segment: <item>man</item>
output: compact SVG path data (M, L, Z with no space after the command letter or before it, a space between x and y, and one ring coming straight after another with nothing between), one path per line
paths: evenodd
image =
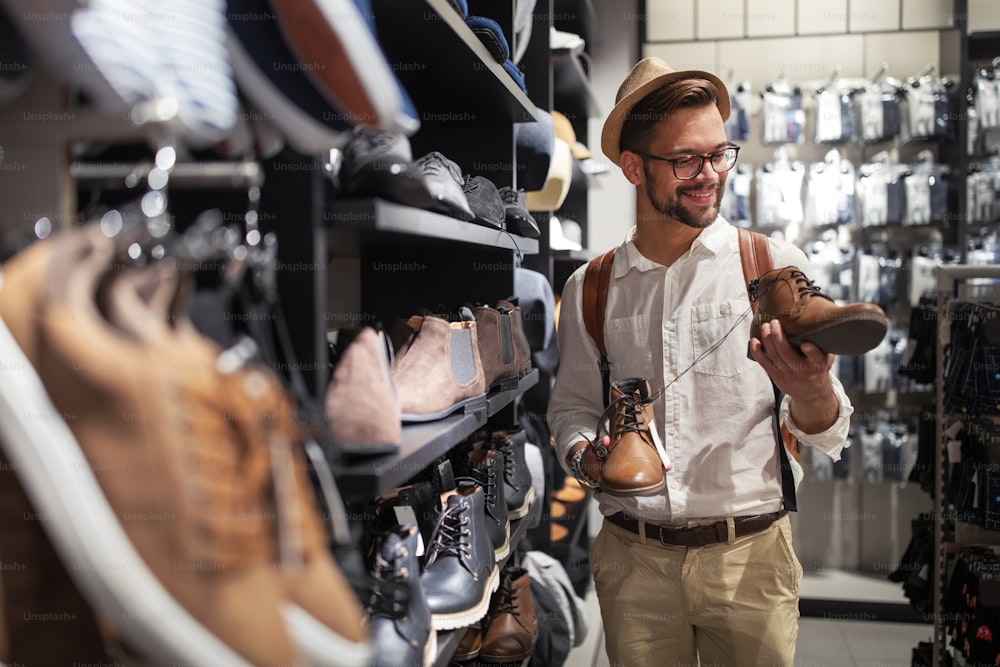
M604 329L612 380L646 377L655 398L650 415L663 449L665 483L632 493L596 491L604 521L590 554L611 665L729 665L792 666L798 626L798 598L802 569L792 548L789 518L783 508L783 491L774 426L774 383L783 393L779 419L801 444L815 447L836 460L845 443L852 406L831 370L834 358L812 343L792 346L776 319L760 325L760 337L750 339L749 303L735 228L718 215L728 170L734 166L739 149L727 141L723 126L731 108L726 88L717 77L701 71L676 71L657 57L639 62L622 85L602 133L602 149L636 188L636 225L615 254L607 300ZM605 407L596 346L583 325L581 295L583 268L564 285L558 334L561 362L548 409L554 444L566 470L586 484L602 478L601 448L592 446ZM786 242L770 239L769 245L774 267L807 266L805 253ZM710 524L721 527L714 538L690 527ZM696 532L704 546L691 546L688 536ZM607 448L612 440L603 434L597 441ZM802 469L792 460L796 485Z

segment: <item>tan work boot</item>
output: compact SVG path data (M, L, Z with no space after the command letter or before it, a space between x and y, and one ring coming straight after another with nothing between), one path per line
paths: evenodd
M591 445L592 450L601 463L600 490L611 495L624 496L647 495L658 493L665 488L665 467L655 444L653 408L649 400L650 388L646 378L631 378L612 382L610 392L610 403L607 411L609 424L610 445L606 448L599 445Z
M808 341L817 345L826 353L851 356L863 354L877 346L885 336L887 329L887 318L881 308L875 304L863 302L840 306L827 296L798 268L790 266L769 271L750 283L751 298L757 302L757 310L751 324L751 337L761 338L761 324L777 319L790 343L796 346Z

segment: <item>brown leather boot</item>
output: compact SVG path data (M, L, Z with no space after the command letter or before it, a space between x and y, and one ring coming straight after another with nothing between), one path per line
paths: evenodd
M798 268L790 266L767 272L749 284L751 296L757 303L757 311L751 323L751 337L761 338L761 323L777 319L789 341L796 347L807 341L814 343L827 353L852 356L865 353L878 345L887 332L887 318L879 305L863 302L840 306L827 296Z
M520 306L508 300L499 300L496 305L498 310L509 309L512 323L516 362L516 367L519 374L523 374L526 370L530 369L531 355L531 349L524 329L523 312Z
M593 452L602 463L601 470L600 489L609 495L627 496L656 494L665 488L665 468L655 445L653 407L649 401L650 387L646 378L630 378L612 382L608 412L610 443L609 447L592 446Z
M537 622L536 613L530 590L530 578L527 570L522 568L506 568L502 574L500 587L491 600L491 611L479 654L479 661L487 663L520 663L532 654L537 633Z

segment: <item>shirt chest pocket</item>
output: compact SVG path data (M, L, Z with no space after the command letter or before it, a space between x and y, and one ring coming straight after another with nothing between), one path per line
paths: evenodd
M692 360L699 359L692 369L697 373L728 377L737 376L756 365L755 361L747 357L750 322L749 305L745 302L735 300L696 305L691 310Z
M645 314L619 318L609 318L605 323L605 339L609 360L612 365L612 376L616 378L644 376L650 377L654 371L652 365L653 358L652 351L659 341L655 340L649 326L649 317Z

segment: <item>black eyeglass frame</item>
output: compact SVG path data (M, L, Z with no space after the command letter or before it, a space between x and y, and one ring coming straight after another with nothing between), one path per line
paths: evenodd
M730 171L737 163L740 146L734 144L729 144L719 150L709 154L688 154L682 155L672 158L663 157L640 151L634 151L644 158L666 162L670 163L675 177L680 180L690 180L696 178L702 171L706 162L708 162L716 173L724 173ZM701 158L698 168L689 176L682 176L677 173L677 162L693 158ZM721 169L715 165L716 158L724 156L729 151L734 151L732 162L728 167Z

